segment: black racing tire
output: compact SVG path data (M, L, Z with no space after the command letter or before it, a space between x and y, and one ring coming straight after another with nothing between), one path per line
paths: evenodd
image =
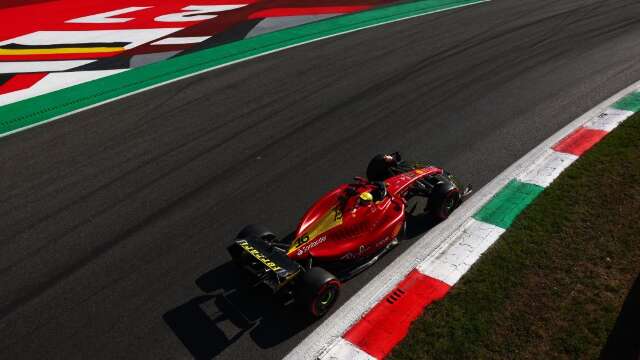
M307 309L307 310L313 317L318 318L324 316L336 302L340 292L341 283L336 277L327 271L318 267L314 267L302 274L299 281L296 293L296 299L299 304Z
M407 215L405 215L405 217L401 226L401 228L398 234L397 235L397 240L399 241L403 241L407 239L408 239L407 226Z
M267 241L272 240L276 238L275 234L262 225L251 224L245 226L238 234L235 239L245 239L249 238L260 239Z
M367 179L371 182L384 181L393 175L389 169L389 164L385 160L383 154L378 154L372 158L367 167L366 172Z
M453 211L460 203L461 196L460 191L454 183L450 181L444 181L437 184L432 191L429 197L427 205L430 215L438 221L442 221L448 218Z

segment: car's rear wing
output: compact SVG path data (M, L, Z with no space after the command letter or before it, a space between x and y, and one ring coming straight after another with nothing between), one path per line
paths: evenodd
M228 247L228 251L233 259L237 264L248 272L255 281L255 285L265 284L275 292L280 289L302 271L302 266L296 262L288 258L284 251L274 246L259 238L248 238L244 239L236 239L232 245Z

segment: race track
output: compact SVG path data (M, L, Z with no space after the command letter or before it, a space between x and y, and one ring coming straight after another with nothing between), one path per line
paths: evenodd
M479 188L551 134L615 92L640 79L640 3L636 0L605 1L497 0L476 6L407 20L312 43L175 82L0 139L0 359L132 358L165 359L191 358L252 359L279 359L316 327L290 309L283 309L261 298L235 297L244 309L263 319L245 331L225 317L231 313L215 300L220 290L232 293L238 278L228 262L225 245L245 223L263 223L282 235L292 230L303 211L325 191L362 173L371 155L397 149L410 158L428 160L447 169ZM342 303L409 245L407 241L371 269L345 284ZM414 225L414 234L427 229Z

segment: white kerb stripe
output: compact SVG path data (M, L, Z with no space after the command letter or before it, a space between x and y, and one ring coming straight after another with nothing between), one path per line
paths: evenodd
M317 359L324 360L375 360L375 358L370 355L341 337L336 339L326 352L320 355Z
M458 232L454 241L448 245L444 251L436 251L433 256L427 258L417 266L417 270L423 274L444 282L452 286L460 279L477 260L500 236L505 230L499 227L473 219L469 219L462 232Z
M171 45L188 44L199 43L204 41L210 38L212 36L204 36L200 37L171 37L159 40L150 45Z
M617 126L629 117L634 114L634 112L625 110L621 110L612 108L607 108L606 110L586 123L584 127L592 129L602 130L609 132L616 128Z
M537 185L545 188L551 184L560 174L579 157L575 155L557 152L550 149L545 155L540 157L539 159L526 169L524 173L518 176L518 180L528 183Z
M10 39L1 41L0 45L4 45L13 43L23 45L35 45L33 46L56 44L75 44L121 42L128 44L123 47L126 49L131 49L138 46L167 36L182 29L183 28L151 28L149 29L136 29L102 30L70 31L38 31L23 35Z
M31 61L9 62L0 62L0 73L4 74L9 73L19 73L42 72L47 72L62 71L71 69L94 62L96 60L65 60L61 61Z

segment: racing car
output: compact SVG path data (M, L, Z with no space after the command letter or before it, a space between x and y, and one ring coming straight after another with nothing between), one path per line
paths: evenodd
M324 195L305 213L295 231L288 237L280 238L261 225L249 225L242 229L228 249L233 261L249 275L252 285L265 287L272 292L286 295L305 307L315 317L324 316L336 301L342 283L370 266L397 244L406 232L408 202L416 198L423 198L424 211L438 221L445 220L472 191L470 186L462 187L453 176L441 168L422 163L404 161L398 152L376 155L370 162L366 170L367 178L356 177L354 182L342 185Z

